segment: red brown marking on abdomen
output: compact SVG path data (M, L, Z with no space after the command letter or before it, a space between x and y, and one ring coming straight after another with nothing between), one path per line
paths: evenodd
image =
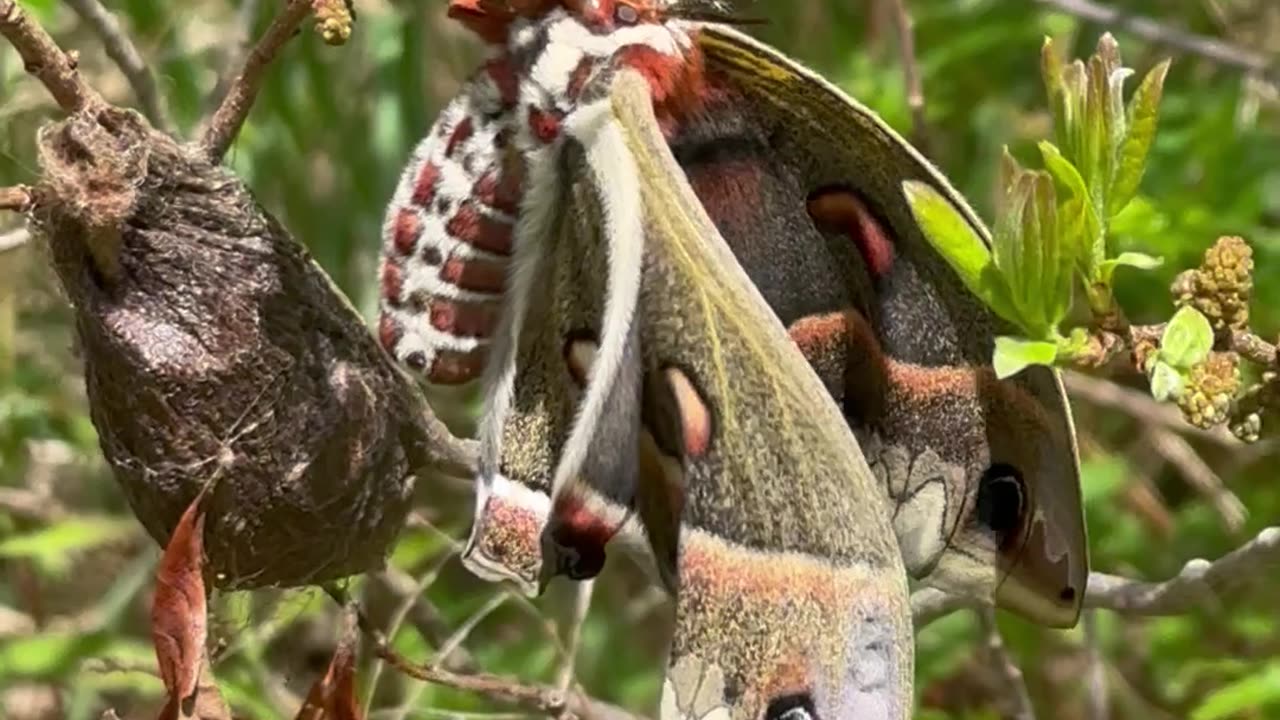
M384 349L393 354L403 334L403 330L397 321L391 316L387 314L382 314L379 320L379 330L378 334L380 343Z
M873 279L883 277L891 270L894 259L894 251L892 239L878 220L874 217L861 198L848 189L830 189L820 191L811 196L808 202L808 211L817 226L824 231L844 233L854 241Z
M479 377L483 369L487 355L487 348L477 348L468 352L443 349L439 350L430 370L427 374L428 381L435 384L454 385L468 382Z
M413 203L424 208L429 208L435 199L441 172L437 166L427 161L422 167L415 182L412 197Z
M504 108L513 108L518 99L518 80L509 58L505 55L492 60L485 64L485 71L495 84L499 91L500 100Z
M474 132L474 123L470 116L463 118L453 130L446 146L445 153L446 157L452 157L460 145L470 139Z
M440 279L466 290L496 294L500 293L504 290L506 268L505 264L474 258L468 259L452 256L443 265L440 272Z
M478 248L498 254L509 255L512 249L512 224L483 216L472 201L466 201L446 224L446 230L450 236Z
M384 261L382 268L380 283L383 297L391 306L396 307L400 306L403 286L403 269L399 264L389 261Z
M445 299L436 299L430 302L429 318L431 326L440 331L463 337L490 337L496 325L498 306L494 304L464 302Z
M517 212L520 192L519 177L508 173L499 174L498 170L489 170L473 185L471 197L482 204L505 214L514 216Z
M397 253L403 256L407 256L412 254L419 238L421 230L421 223L414 210L402 207L397 213L393 231L393 243Z

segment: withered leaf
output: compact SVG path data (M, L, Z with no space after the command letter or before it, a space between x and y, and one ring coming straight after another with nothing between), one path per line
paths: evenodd
M168 695L168 700L160 720L179 716L179 711L197 692L207 633L207 601L203 570L203 543L204 513L200 506L206 490L202 490L187 508L173 532L158 566L151 618L152 634L161 677Z
M334 652L326 673L313 684L295 720L361 720L361 714L357 700L355 682L355 630L348 621L348 627Z

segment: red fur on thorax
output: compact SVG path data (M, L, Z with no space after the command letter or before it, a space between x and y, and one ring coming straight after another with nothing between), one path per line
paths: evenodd
M695 35L692 48L682 56L677 57L662 53L647 45L632 45L621 48L614 60L641 73L649 82L655 113L664 134L669 138L674 135L681 123L704 108L707 103L709 92L703 56L697 45Z

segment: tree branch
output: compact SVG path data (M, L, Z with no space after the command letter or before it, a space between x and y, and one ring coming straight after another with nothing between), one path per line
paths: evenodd
M1189 560L1177 575L1163 582L1144 582L1102 573L1091 573L1085 597L1085 606L1108 609L1127 615L1154 616L1173 615L1190 611L1234 584L1239 584L1249 579L1269 576L1267 569L1280 562L1280 526L1265 529L1251 541L1213 562L1201 559Z
M1123 412L1143 425L1162 427L1172 431L1210 441L1235 450L1245 450L1249 447L1222 428L1205 430L1186 423L1180 412L1173 405L1157 403L1149 394L1106 379L1096 377L1073 370L1066 370L1061 373L1064 384L1071 398L1083 400L1091 404Z
M123 73L133 90L144 113L157 128L167 132L171 127L163 97L158 92L154 76L127 33L122 29L116 17L97 0L66 0L66 2L101 39L107 54Z
M85 83L77 72L77 60L75 55L63 52L45 30L32 20L17 4L15 0L0 0L0 32L13 46L22 58L27 72L39 79L62 109L69 113L75 113L91 107L105 105L104 101L99 94Z
M31 189L22 185L7 187L0 187L0 210L6 210L23 213L30 209L33 199Z
M1241 500L1225 486L1222 480L1197 452L1185 438L1164 427L1148 427L1146 435L1153 448L1176 469L1186 482L1205 499L1220 517L1225 527L1233 534L1242 531L1247 517L1247 509Z
M1276 69L1275 63L1262 54L1251 51L1214 38L1199 35L1164 25L1148 18L1126 13L1120 10L1087 0L1035 0L1040 4L1080 18L1102 24L1114 26L1150 42L1161 44L1226 65L1242 69L1260 76L1272 84L1280 82L1280 73Z
M907 103L912 115L912 141L924 156L930 156L931 145L925 113L925 99L921 76L915 50L914 29L914 22L906 5L906 0L890 0L904 77Z
M433 665L418 665L396 652L378 628L357 607L356 612L358 625L365 636L371 643L373 654L404 674L418 680L475 693L494 701L509 704L555 718L560 718L569 713L583 720L642 720L640 717L620 708L573 691L561 691L551 687L522 683L487 673L464 673L452 672ZM334 600L344 607L350 604L344 590L328 584L326 591Z
M1212 562L1202 559L1189 560L1177 575L1163 582L1148 582L1097 572L1090 572L1083 607L1110 610L1127 616L1165 616L1186 613L1215 598L1232 586L1269 575L1265 570L1280 563L1280 525L1263 529L1254 539ZM955 595L932 588L925 588L912 593L911 600L914 624L917 631L934 621L959 609L990 606L990 601Z
M284 44L297 32L312 8L312 0L289 0L287 4L246 58L243 66L214 113L200 142L203 153L210 161L217 162L223 157L239 132L260 90L265 70L274 59Z
M1008 651L999 630L993 608L983 607L976 611L985 635L986 649L991 657L992 663L1006 686L1006 698L1011 711L1005 716L1018 720L1035 720L1035 714L1021 669Z

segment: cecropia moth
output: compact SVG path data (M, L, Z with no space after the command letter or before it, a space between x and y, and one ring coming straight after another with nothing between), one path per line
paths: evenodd
M900 191L904 179L924 180L948 196L985 238L983 225L943 177L871 112L776 51L716 21L732 21L728 3L705 0L453 0L449 11L489 43L491 57L441 115L406 169L385 221L379 335L385 348L431 383L482 382L485 395L475 521L464 562L482 577L514 580L531 593L557 572L581 579L598 573L611 538L647 548L658 576L676 595L676 625L661 716L908 718L911 704L911 642L905 575L954 591L988 597L1045 624L1074 625L1083 595L1087 561L1073 432L1062 388L1053 372L1039 367L1000 383L986 364L998 323L931 252Z

